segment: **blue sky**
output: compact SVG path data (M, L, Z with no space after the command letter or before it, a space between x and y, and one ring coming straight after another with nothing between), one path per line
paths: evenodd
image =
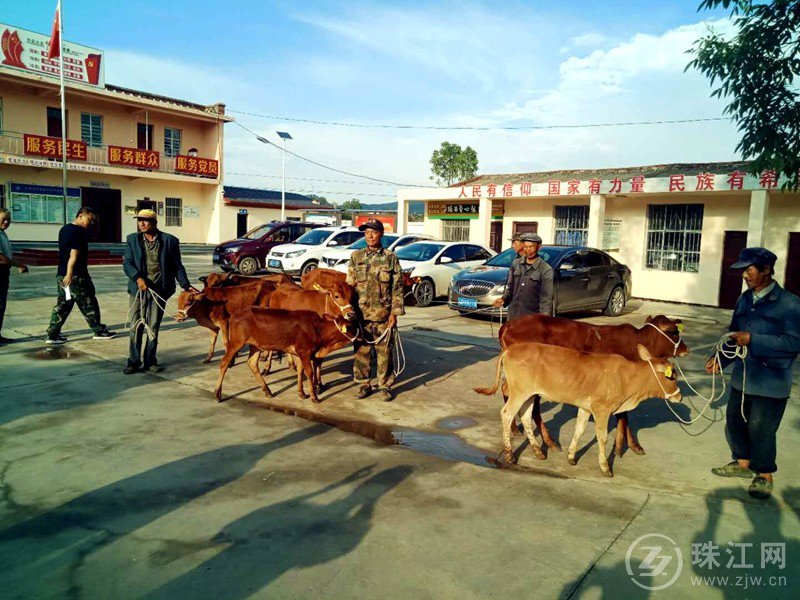
M682 73L688 57L683 53L710 23L725 29L725 13L696 12L698 1L376 2L161 2L149 1L101 3L81 0L64 0L65 39L105 50L107 82L200 102L222 101L233 111L346 122L465 126L545 125L721 116L723 103L709 98L709 84L697 73ZM477 149L481 173L493 173L735 159L736 129L728 122L552 131L503 132L354 129L283 122L231 112L243 124L274 140L275 129L289 130L296 139L289 143L296 152L346 170L406 183L429 184L429 155L444 139ZM226 183L279 188L280 156L235 125L226 126ZM322 194L338 202L356 196L369 203L393 199L396 187L363 182L292 159L287 168L289 190ZM12 0L0 8L0 21L42 32L49 31L55 1Z

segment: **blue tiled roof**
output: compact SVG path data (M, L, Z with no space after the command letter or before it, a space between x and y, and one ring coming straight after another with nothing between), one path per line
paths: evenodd
M245 203L253 205L262 205L266 207L279 207L281 202L281 191L242 187L225 185L223 192L225 203L234 205ZM311 198L297 193L286 192L286 205L298 208L319 208L320 204L314 203Z

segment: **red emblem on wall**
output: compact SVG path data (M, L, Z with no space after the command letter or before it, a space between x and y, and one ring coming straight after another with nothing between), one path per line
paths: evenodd
M23 46L17 31L12 32L7 28L0 39L0 47L4 56L3 64L14 67L26 69L27 68L21 59L23 50Z

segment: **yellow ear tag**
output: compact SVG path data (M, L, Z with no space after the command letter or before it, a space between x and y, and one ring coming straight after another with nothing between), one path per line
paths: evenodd
M322 291L322 287L318 284L314 284L313 288L317 291L320 292Z
M668 365L665 370L664 374L666 378L671 378L673 374L673 367L670 365Z
M679 333L682 333L683 329L683 323L678 323L677 325L677 329Z

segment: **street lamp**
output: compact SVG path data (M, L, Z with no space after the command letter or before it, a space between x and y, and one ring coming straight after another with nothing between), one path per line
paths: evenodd
M281 131L277 131L277 133L282 140L282 148L283 152L282 165L282 180L281 203L281 221L285 221L285 176L286 154L286 141L293 139L289 133Z

